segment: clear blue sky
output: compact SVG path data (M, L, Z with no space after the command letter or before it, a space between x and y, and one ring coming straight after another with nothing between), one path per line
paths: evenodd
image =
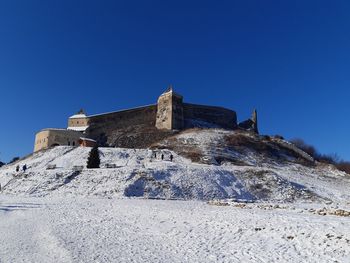
M171 82L187 102L224 106L237 111L239 120L248 119L254 106L258 109L260 120L260 132L266 134L280 134L288 138L299 137L312 144L322 153L338 153L342 158L350 160L349 138L350 132L350 1L202 1L179 0L139 1L90 1L2 0L0 4L0 93L1 103L0 160L9 161L12 157L32 152L35 132L46 127L66 127L68 117L83 107L90 114L99 113L153 103Z

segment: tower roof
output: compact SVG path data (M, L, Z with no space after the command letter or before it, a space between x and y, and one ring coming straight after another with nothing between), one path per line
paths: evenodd
M85 111L82 109L80 109L77 113L69 117L69 119L81 118L85 118L87 117Z

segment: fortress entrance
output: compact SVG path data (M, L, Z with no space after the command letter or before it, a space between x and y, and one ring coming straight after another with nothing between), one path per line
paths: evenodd
M60 145L57 143L55 143L51 145L51 147L55 147Z

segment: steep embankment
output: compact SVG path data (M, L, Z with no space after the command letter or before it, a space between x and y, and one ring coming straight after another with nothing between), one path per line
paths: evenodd
M256 136L252 134L212 129L186 131L153 145L151 149L100 148L101 169L86 169L85 167L90 148L58 147L37 153L23 160L0 169L0 181L3 193L10 194L44 196L91 195L111 197L136 197L174 199L196 199L205 200L230 198L235 200L288 202L297 201L328 201L342 202L350 199L350 195L347 190L350 186L349 177L330 166L322 166L312 163L307 155L303 156L295 149L287 143L278 139ZM29 168L26 173L14 171L16 166L26 164ZM175 158L170 162L170 154ZM165 160L160 160L162 154Z

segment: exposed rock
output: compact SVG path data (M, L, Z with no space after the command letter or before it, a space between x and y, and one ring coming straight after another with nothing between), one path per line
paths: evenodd
M244 121L238 124L239 127L246 130L251 131L258 134L259 133L258 128L258 122L257 111L255 108L250 119Z

